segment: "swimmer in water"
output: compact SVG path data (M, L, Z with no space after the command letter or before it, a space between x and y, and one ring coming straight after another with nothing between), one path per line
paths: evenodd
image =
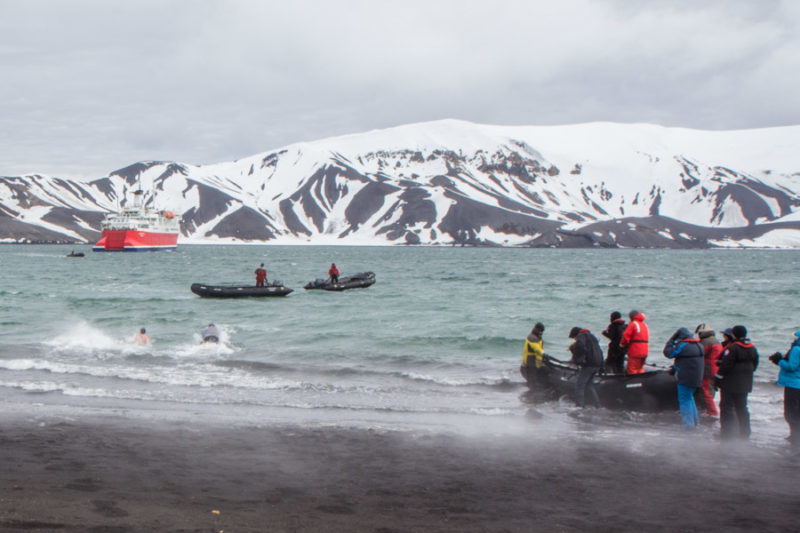
M135 335L134 340L135 343L140 346L148 345L150 342L150 337L146 334L146 330L143 326L139 332Z
M202 331L201 336L203 340L203 343L218 343L221 335L219 330L214 323L209 323L208 327L207 327Z

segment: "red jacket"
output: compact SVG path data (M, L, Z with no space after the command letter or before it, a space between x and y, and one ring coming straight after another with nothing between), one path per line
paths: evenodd
M256 278L257 282L265 280L267 276L267 272L263 269L259 268L255 270Z
M705 356L706 370L705 377L712 377L718 373L718 362L723 350L723 346L720 344L705 346Z
M628 357L641 358L646 358L649 351L649 331L648 326L644 322L646 318L642 312L634 316L624 332L620 343L623 347L627 347L627 353Z
M328 273L329 273L329 276L339 276L340 272L338 268L334 266L331 266Z

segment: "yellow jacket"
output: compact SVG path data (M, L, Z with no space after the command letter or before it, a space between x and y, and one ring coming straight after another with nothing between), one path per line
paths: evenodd
M526 339L524 349L522 362L523 366L528 366L528 362L529 358L533 357L534 366L538 368L542 366L543 356L543 338L531 334Z

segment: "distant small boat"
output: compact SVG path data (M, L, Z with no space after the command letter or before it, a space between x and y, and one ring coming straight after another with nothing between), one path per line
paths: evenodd
M315 289L331 291L341 291L356 288L365 288L373 285L376 281L376 275L372 272L365 272L339 278L338 283L333 283L330 279L323 279L319 278L305 285L303 289L310 290Z
M294 291L279 282L274 282L271 286L257 287L253 285L243 286L209 285L197 283L191 285L190 290L194 293L202 297L219 298L237 298L285 296Z
M84 253L80 252L75 253L74 251L66 255L66 257L84 257Z

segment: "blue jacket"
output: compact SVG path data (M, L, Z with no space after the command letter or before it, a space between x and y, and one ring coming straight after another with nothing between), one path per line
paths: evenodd
M704 348L700 343L700 339L691 338L691 334L687 328L680 328L665 345L663 352L665 356L675 360L674 364L677 374L678 383L685 386L697 388L701 387L704 370Z
M781 386L788 387L796 389L800 389L800 330L795 333L796 338L792 345L787 357L779 361L780 372L777 384Z

